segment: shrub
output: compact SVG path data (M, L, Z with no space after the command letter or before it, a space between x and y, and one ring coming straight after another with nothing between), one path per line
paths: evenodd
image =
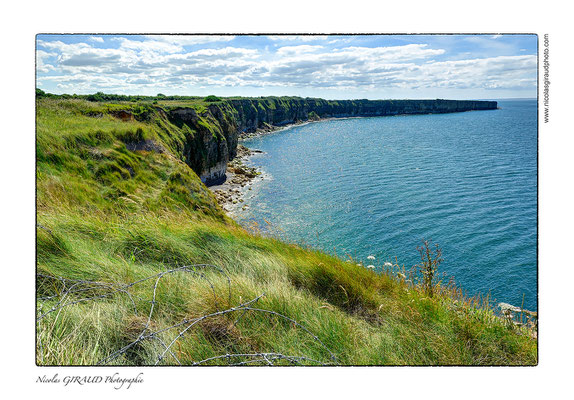
M312 111L308 113L308 119L312 121L315 121L320 119L319 115L314 111Z
M422 286L429 297L432 297L434 293L435 280L438 267L443 260L442 255L442 251L436 243L433 251L430 241L425 240L422 245L417 247L421 257L421 264L416 265L422 276Z
M88 101L99 102L106 100L106 95L102 92L97 92L97 93L90 95L89 94L86 98Z
M209 102L214 102L221 101L221 98L218 97L213 95L210 95L206 97L205 96L204 101Z

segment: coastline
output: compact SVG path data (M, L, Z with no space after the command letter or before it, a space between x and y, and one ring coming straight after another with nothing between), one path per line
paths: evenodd
M301 120L283 125L273 125L265 123L263 128L259 128L253 132L239 132L238 139L237 156L232 160L228 162L226 173L226 180L220 184L207 187L215 194L218 203L229 216L233 218L238 210L244 210L248 207L245 203L245 195L252 189L255 182L265 180L264 176L258 166L249 166L245 164L253 155L263 153L262 151L246 147L243 143L247 140L258 138L277 133L296 127L299 127L313 123L335 120L370 118L363 116L345 116L343 117L328 117L324 118L318 117L306 120ZM381 117L411 115L413 114L398 114L396 115L386 115Z
M237 156L232 160L228 162L226 173L226 180L222 183L208 187L215 195L218 203L228 215L233 218L239 210L244 210L248 207L245 203L245 197L249 191L253 190L253 185L257 182L263 181L265 178L259 166L250 166L245 163L254 155L263 153L261 150L248 148L243 143L247 140L259 138L284 131L295 127L299 127L318 122L323 122L337 120L371 118L363 116L345 116L343 117L318 117L311 119L297 121L283 125L272 125L265 123L263 128L259 128L253 132L239 132L238 139ZM397 114L395 115L385 115L380 117L401 116L414 114Z
M320 122L330 120L336 118L319 118L311 120L299 121L279 126L271 125L266 125L266 128L262 129L258 129L253 132L243 132L239 133L239 141L240 143L246 140L260 137L290 129L294 127L304 126L305 125L316 122Z
M259 167L246 165L253 155L264 154L261 150L249 148L241 144L246 140L261 137L286 130L295 127L306 125L314 122L318 122L330 120L335 118L319 118L312 120L300 121L280 126L268 125L263 129L258 129L254 132L246 133L240 133L237 155L234 159L228 162L226 173L227 178L223 183L207 187L214 193L218 203L231 219L235 216L238 211L244 210L248 207L245 203L245 196L253 189L253 185L266 179Z
M218 195L218 200L229 217L237 221L241 221L242 226L249 225L251 221L260 222L259 216L261 215L259 204L267 205L269 198L265 198L274 184L262 181L269 178L275 178L278 183L282 183L282 176L272 177L261 175L256 179L262 186L251 187L255 183L251 177L245 185L230 185L226 187L215 187L214 190L220 189L229 190L228 199L220 199ZM271 127L246 134L240 134L239 141L240 147L245 148L248 153L238 152L238 157L229 164L233 164L238 158L246 164L259 170L266 169L265 165L275 165L275 161L271 159L271 154L276 155L272 152L270 147L255 139L260 138L264 140L269 135L316 122L344 119L365 119L365 117L342 117L343 118L328 118L306 121L299 121L289 124ZM270 152L264 159L252 158L253 154L246 146L264 149ZM307 133L316 132L322 132L322 129L329 129L332 124L316 125L302 129ZM287 137L297 136L298 130L282 136L268 137L273 143L277 139L281 144ZM512 298L501 297L500 300L521 306L520 299L516 300ZM233 173L228 171L227 183L234 181L237 176ZM537 311L537 304L530 305L525 303L526 309ZM426 120L426 114L413 120ZM379 118L366 117L376 123ZM301 135L301 140L306 140L305 135ZM533 299L529 293L528 299ZM498 113L492 114L495 118ZM491 289L481 289L485 291ZM348 124L353 123L349 120Z
M246 161L255 154L264 154L260 150L248 148L239 143L238 148L237 155L233 160L228 163L226 171L226 180L220 184L207 187L214 193L219 204L226 213L231 217L240 209L246 209L248 206L244 204L245 196L253 187L255 183L264 179L263 175L259 168L246 165Z
M265 124L265 128L260 128L253 132L240 132L238 139L237 156L232 160L228 162L226 173L226 180L222 183L208 187L214 194L218 203L230 218L234 218L239 210L244 210L248 207L245 203L245 196L253 189L253 185L257 182L261 182L266 178L258 166L250 166L246 164L254 155L265 153L260 150L246 147L243 142L250 139L258 138L281 132L295 127L299 127L313 123L344 119L348 119L365 118L366 117L336 117L320 118L321 117L310 120L298 121L280 126Z

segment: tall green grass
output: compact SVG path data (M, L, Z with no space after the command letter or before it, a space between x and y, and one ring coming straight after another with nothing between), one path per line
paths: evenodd
M43 99L38 102L37 161L37 273L37 316L45 315L37 322L37 363L41 365L93 365L138 339L144 330L159 332L156 340L142 340L110 362L121 365L154 365L169 343L177 339L171 350L159 364L189 364L220 355L278 353L332 364L331 351L340 365L532 365L537 363L537 344L527 331L495 316L493 312L447 290L437 290L431 298L424 290L390 274L378 274L352 262L246 231L224 215L211 193L190 168L172 154L126 150L126 137L143 134L164 144L152 123L116 120L106 111L119 105L72 100ZM165 275L156 286L154 278L130 287L129 291L98 297L111 291L105 288L118 287L173 269L192 264L211 264L223 269L225 274L215 269L202 270L203 275L181 272ZM167 329L178 323L237 306L264 294L253 306L270 312L225 313L201 320L180 339L178 329ZM81 292L69 293L64 300L72 304L58 309L59 302L76 280L85 281ZM228 364L230 359L217 358L205 364ZM149 320L150 300L154 299L154 313ZM56 277L68 279L65 286ZM273 361L289 365L286 359ZM300 365L315 362L299 360Z

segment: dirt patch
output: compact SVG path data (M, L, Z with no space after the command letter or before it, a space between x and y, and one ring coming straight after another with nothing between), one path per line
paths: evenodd
M115 117L125 122L128 121L132 121L135 119L133 113L125 110L120 110L116 111L111 111L110 114Z
M147 140L143 140L135 142L129 142L125 144L126 148L131 151L150 151L160 153L166 153L165 149L160 144L153 140L149 139Z

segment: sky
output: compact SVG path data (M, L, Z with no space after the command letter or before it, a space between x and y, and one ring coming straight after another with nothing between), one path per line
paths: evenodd
M276 35L272 36L222 35L36 35L36 86L49 93L88 94L99 92L119 94L208 96L286 96L319 97L327 99L374 99L429 98L474 99L533 98L537 96L537 35Z

